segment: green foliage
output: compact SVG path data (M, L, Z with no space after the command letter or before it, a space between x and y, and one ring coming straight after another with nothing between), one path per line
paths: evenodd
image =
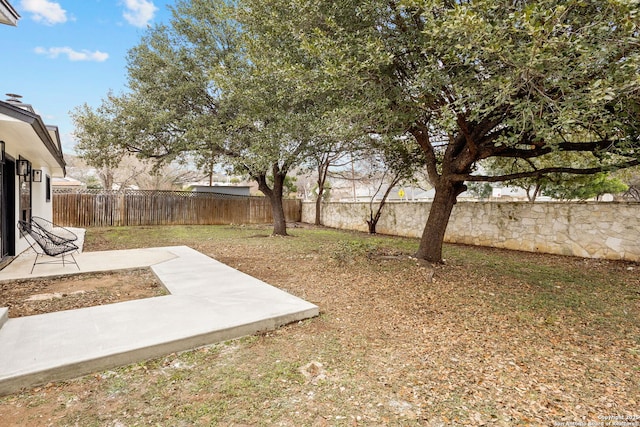
M284 180L283 185L283 195L287 196L292 193L296 194L298 189L296 182L298 178L291 176L287 175ZM267 175L267 182L273 187L274 181L273 175Z
M584 200L598 197L606 193L617 194L627 190L628 186L616 178L611 177L604 173L600 173L592 176L582 177L568 177L555 181L551 181L546 184L543 189L543 194L557 199L564 199L568 200L575 199Z
M167 163L181 156L192 154L198 166L208 170L216 156L220 155L229 128L228 123L236 114L235 108L221 101L218 73L228 67L237 67L241 53L238 29L228 21L229 5L225 2L179 1L173 9L174 14L170 26L159 25L148 29L140 43L128 52L127 62L129 92L118 96L110 94L95 112L86 105L75 110L74 116L79 142L79 153L89 161L100 153L109 153L127 151L136 153L141 157ZM88 127L87 123L98 123L93 128ZM111 156L111 162L117 164L117 159ZM101 139L94 137L98 132L102 135ZM196 22L194 15L203 19Z
M128 57L129 86L132 94L126 105L129 115L126 121L130 134L134 138L133 149L147 157L170 159L185 153L193 153L199 166L207 169L211 160L219 155L228 129L228 123L236 113L234 108L222 102L220 94L219 70L237 65L240 52L238 31L228 21L229 7L223 2L179 1L174 8L170 26L157 26L148 30L139 45L130 50Z
M343 240L338 242L334 251L331 255L331 258L342 265L348 264L353 262L358 258L362 258L367 256L375 250L376 245L367 240L355 239L350 240Z
M640 167L635 167L617 171L613 174L616 178L620 179L628 188L623 195L626 199L631 200L640 201Z
M117 123L117 118L120 113L113 94L109 93L99 106L95 109L86 104L77 107L70 113L75 127L74 136L77 141L75 149L78 154L88 165L98 168L112 169L118 166L126 152L123 148L127 137L122 128Z
M542 194L558 199L577 199L584 200L596 197L606 193L617 194L627 190L628 186L619 179L611 176L609 173L602 172L589 175L549 174L512 180L509 184L525 189L531 201L535 201L535 196ZM505 159L494 159L484 164L493 172L499 174L517 173L537 170L561 162L569 163L574 167L581 167L586 168L596 166L596 161L593 155L581 153L555 153L536 159L525 161L519 159L506 161ZM533 190L535 195L531 197Z
M325 181L323 187L323 189L321 197L322 201L329 201L331 198L331 192L332 186L330 182ZM317 199L319 192L319 187L317 184L312 188L311 192L313 197L317 200Z
M104 187L103 186L99 179L94 176L88 176L85 183L88 190L89 189L101 189Z
M467 191L472 196L482 200L489 198L492 194L492 186L488 183L471 183L468 187Z

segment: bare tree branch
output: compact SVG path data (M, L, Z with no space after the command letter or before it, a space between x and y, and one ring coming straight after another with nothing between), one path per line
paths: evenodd
M605 165L597 167L587 168L555 167L544 168L536 170L511 174L492 176L478 175L456 174L449 175L452 181L489 182L499 182L522 178L541 177L548 174L557 173L563 173L579 175L588 175L603 172L608 172L616 170L640 165L640 159L635 159L627 162L620 163L613 165Z

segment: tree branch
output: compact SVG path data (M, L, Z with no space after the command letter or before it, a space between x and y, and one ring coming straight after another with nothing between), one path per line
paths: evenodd
M498 157L511 158L520 158L527 159L541 156L555 151L547 144L539 142L535 144L531 143L532 148L498 147L497 151L491 155ZM610 153L623 155L617 152L616 142L606 139L598 141L570 142L562 142L558 144L559 151L570 152L595 152L599 150L604 150ZM528 145L525 141L520 145Z
M428 130L426 127L415 124L409 131L413 136L425 153L427 173L430 181L435 185L438 181L440 177L437 168L437 158L434 149L429 140L429 135Z
M607 172L640 165L640 159L634 159L627 162L621 163L614 165L605 165L597 167L589 168L554 167L544 168L537 170L504 175L492 176L477 175L457 174L450 175L450 178L455 181L488 182L499 182L517 179L535 177L541 177L545 175L556 173L563 173L579 175L589 175L602 172Z

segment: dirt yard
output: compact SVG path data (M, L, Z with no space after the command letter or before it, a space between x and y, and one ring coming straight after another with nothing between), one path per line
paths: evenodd
M9 307L9 317L13 318L113 303L156 296L165 295L166 291L152 272L148 269L136 269L126 271L84 274L53 278L41 278L0 283L0 307Z
M291 229L292 238L273 238L268 227L144 227L88 230L88 250L116 249L186 244L229 265L320 306L322 315L269 332L36 388L0 399L0 423L4 426L128 426L132 425L309 426L514 426L611 425L612 419L640 423L640 394L640 264L582 259L452 245L445 246L446 265L431 266L410 258L418 243L414 240L319 229Z

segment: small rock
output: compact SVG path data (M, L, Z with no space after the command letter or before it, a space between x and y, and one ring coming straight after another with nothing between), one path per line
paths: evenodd
M326 372L323 367L322 363L315 361L313 361L300 368L300 371L305 378L310 382L315 385L318 381L326 379Z

